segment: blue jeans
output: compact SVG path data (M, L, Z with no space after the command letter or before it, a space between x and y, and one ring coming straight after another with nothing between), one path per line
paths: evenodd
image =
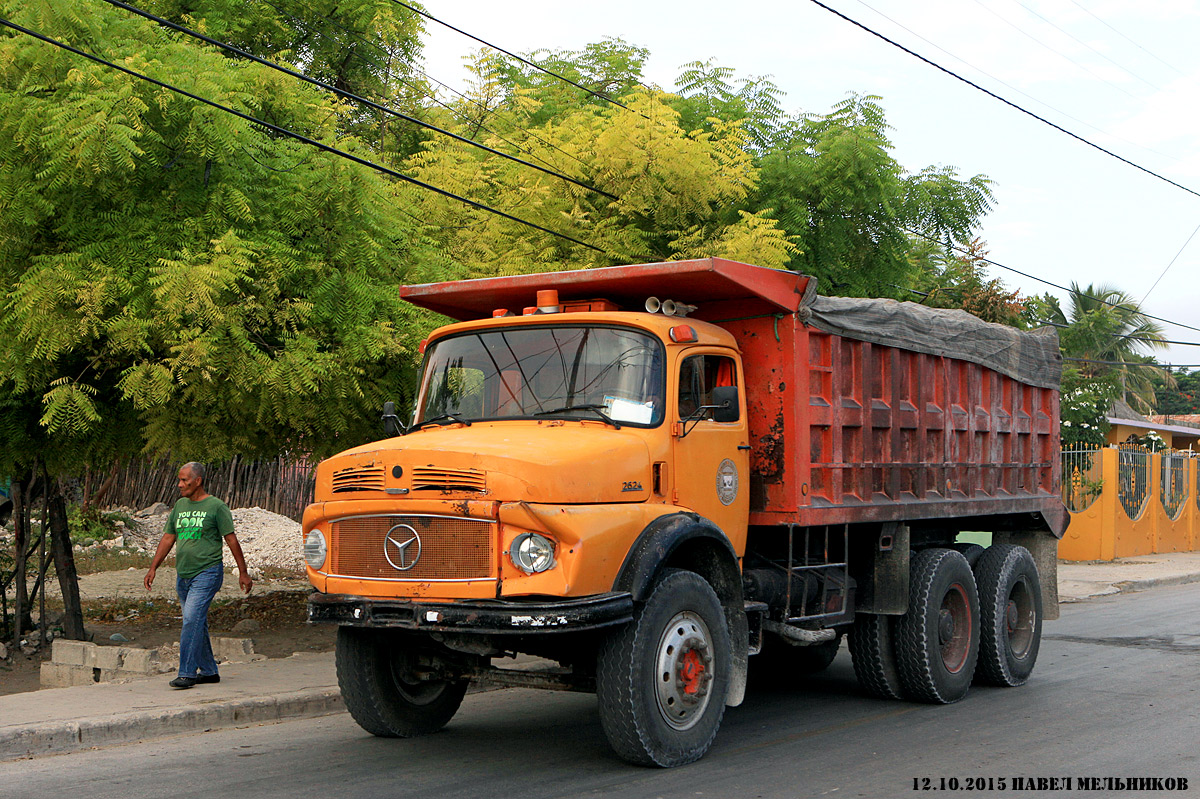
M208 608L223 583L223 566L219 563L188 579L177 577L177 592L181 604L183 620L180 642L180 654L179 677L211 676L219 673L213 653L208 628Z

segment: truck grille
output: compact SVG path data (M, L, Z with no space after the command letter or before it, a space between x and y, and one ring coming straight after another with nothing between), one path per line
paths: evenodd
M492 523L485 520L454 517L391 515L349 518L334 522L332 526L332 568L334 573L344 576L399 580L446 580L487 579L493 577ZM420 541L420 556L409 570L398 570L385 555L385 539L389 531L398 525L406 525L416 531ZM412 534L402 527L397 538L403 541ZM411 545L406 551L406 557L411 558L417 554ZM394 544L391 553L394 561L399 561Z
M366 467L349 467L333 473L332 481L332 493L352 492L385 491L385 472L383 466L368 466Z
M486 487L485 474L481 471L469 469L442 469L430 467L413 467L412 472L412 490L456 490L483 491Z

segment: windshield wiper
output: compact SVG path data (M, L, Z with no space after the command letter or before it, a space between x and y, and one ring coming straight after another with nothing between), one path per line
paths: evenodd
M422 420L411 427L408 432L413 432L428 424L438 424L439 426L451 421L460 423L466 426L471 426L472 422L464 417L456 413L447 413L441 415Z
M583 410L590 411L594 413L607 423L619 430L622 426L610 417L605 411L607 406L596 404L581 404L540 411L533 414L535 416L539 416L552 415L577 410Z

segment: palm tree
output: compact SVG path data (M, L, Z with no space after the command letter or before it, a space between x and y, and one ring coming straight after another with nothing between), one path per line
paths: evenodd
M1081 376L1092 379L1111 378L1120 387L1124 400L1143 412L1153 410L1155 398L1152 377L1156 375L1169 383L1174 382L1168 371L1148 364L1154 363L1149 351L1168 348L1162 327L1143 313L1135 300L1127 293L1109 284L1089 285L1084 288L1072 281L1068 298L1069 315L1056 305L1046 309L1051 317L1048 321L1060 328L1060 342L1064 357L1083 359L1075 364Z

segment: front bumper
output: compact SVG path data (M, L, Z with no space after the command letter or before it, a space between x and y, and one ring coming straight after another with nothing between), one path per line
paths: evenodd
M308 602L308 622L313 623L331 623L340 625L447 632L452 631L482 634L536 634L585 631L622 624L632 620L633 600L628 592L615 592L587 597L536 601L490 600L471 600L448 603L390 599L385 600L351 595L312 593Z

